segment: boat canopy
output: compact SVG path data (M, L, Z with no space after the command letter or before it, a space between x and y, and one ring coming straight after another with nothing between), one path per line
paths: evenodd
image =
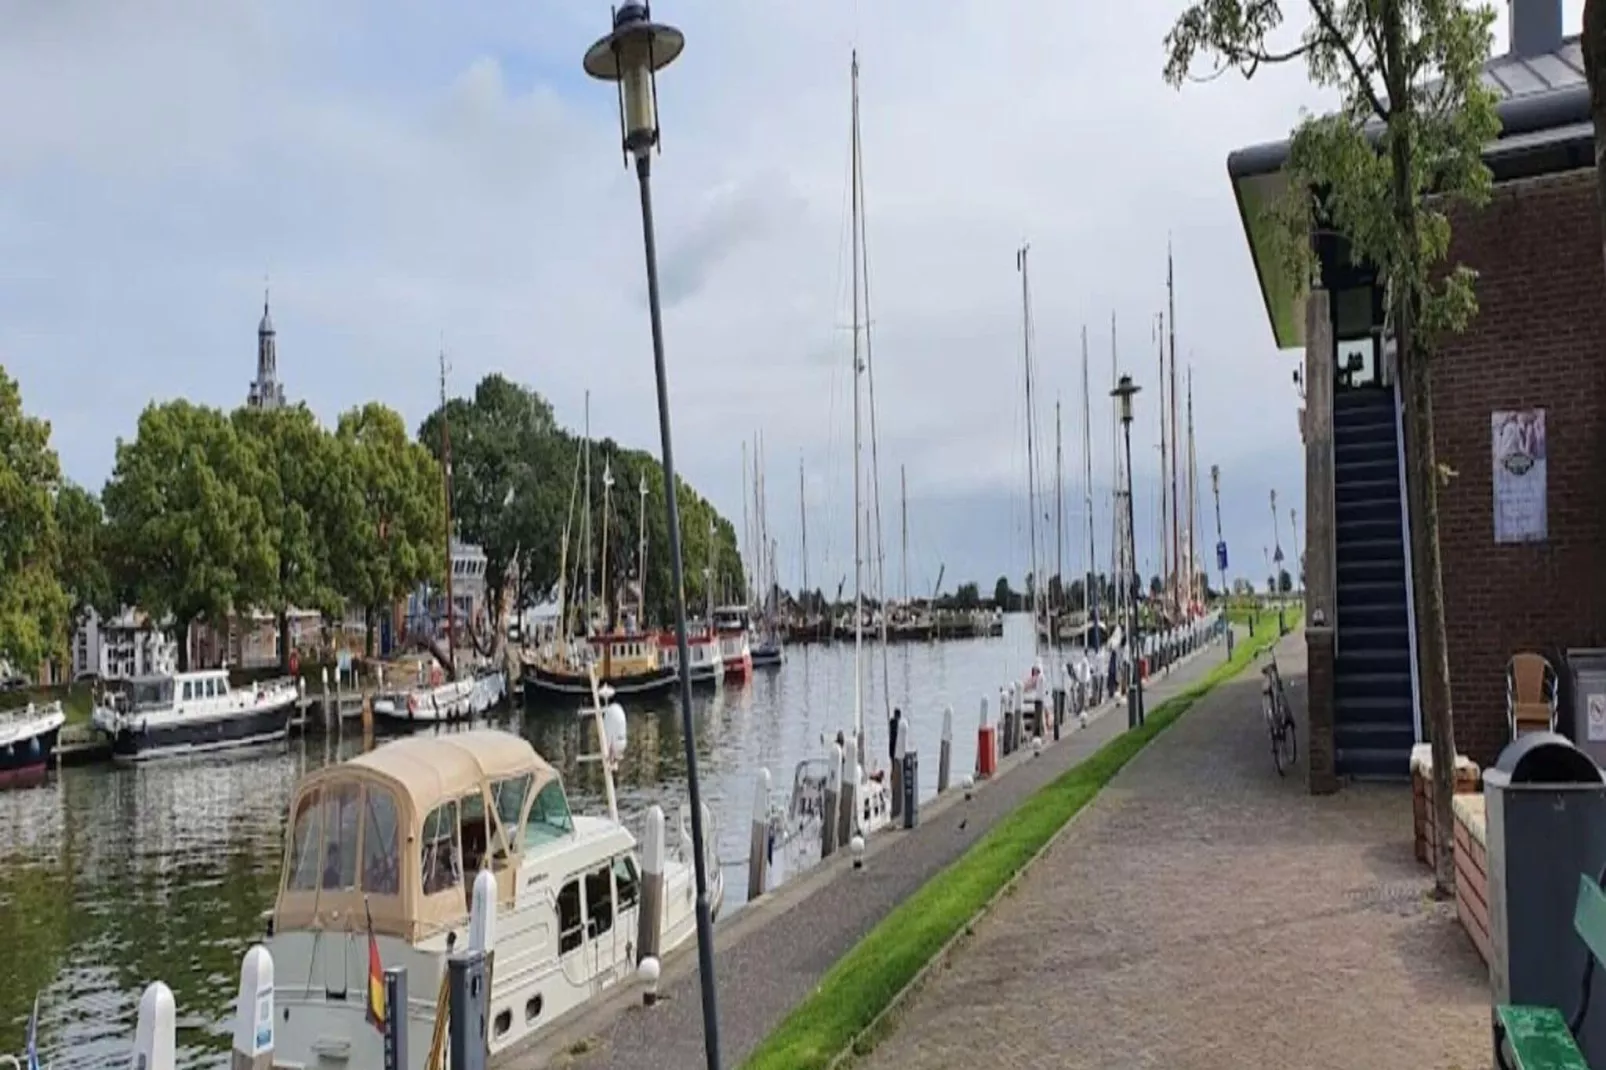
M436 737L413 737L385 744L372 752L304 776L293 796L274 923L276 930L362 931L371 922L374 931L414 941L466 918L473 877L484 866L496 875L499 900L511 901L524 848L526 822L533 820L556 831L573 829L558 773L520 736L493 730L477 730Z

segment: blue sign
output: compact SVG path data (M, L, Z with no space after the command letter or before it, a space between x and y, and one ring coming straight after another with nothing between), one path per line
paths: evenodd
M1218 571L1226 571L1228 567L1228 557L1227 544L1223 541L1219 541L1216 546L1216 554Z

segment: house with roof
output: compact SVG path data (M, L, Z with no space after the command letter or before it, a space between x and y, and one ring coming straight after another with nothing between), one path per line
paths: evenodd
M1449 670L1457 747L1481 764L1490 764L1509 739L1505 669L1517 652L1543 653L1559 669L1567 649L1606 646L1606 431L1606 284L1588 97L1579 38L1564 34L1561 0L1512 0L1510 49L1485 64L1484 79L1497 95L1501 132L1483 155L1496 183L1489 204L1452 211L1450 262L1474 268L1480 311L1465 333L1439 340L1430 360L1437 459L1454 474L1438 491ZM1278 349L1303 351L1305 402L1307 589L1311 790L1333 791L1345 777L1407 777L1411 747L1425 738L1402 436L1402 391L1385 320L1384 283L1370 267L1353 265L1342 234L1315 233L1320 276L1306 283L1285 276L1271 253L1265 209L1286 191L1287 140L1232 152L1227 167Z

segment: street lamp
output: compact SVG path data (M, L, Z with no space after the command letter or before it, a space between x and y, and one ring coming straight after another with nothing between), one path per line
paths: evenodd
M1135 528L1131 447L1131 425L1133 418L1133 396L1142 389L1134 383L1130 375L1122 374L1111 394L1119 402L1119 418L1123 427L1126 454L1128 531L1129 547L1132 560L1136 562ZM1141 726L1144 720L1141 668L1139 662L1139 619L1137 601L1134 597L1129 604L1129 678L1128 715L1129 729Z
M684 35L676 28L652 21L647 5L629 1L614 11L612 31L588 48L583 63L586 74L618 86L622 147L627 162L634 157L639 186L665 491L669 548L675 604L681 711L687 772L695 882L698 959L707 1067L714 1070L720 1066L717 1007L708 875L694 731L680 519L673 453L650 181L651 152L661 141L657 117L656 72L678 58L684 47Z
M1218 464L1212 464L1210 474L1215 510L1215 514L1218 542L1217 554L1218 562L1222 577L1222 598L1225 605L1229 592L1227 582L1227 565L1224 540L1222 530L1219 493L1220 469Z

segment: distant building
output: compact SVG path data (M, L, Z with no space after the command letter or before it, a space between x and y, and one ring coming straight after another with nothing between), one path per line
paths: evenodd
M462 542L454 538L451 543L452 593L457 626L471 623L476 627L483 626L486 607L486 578L487 556L480 546ZM407 598L405 628L408 634L427 637L444 634L446 614L444 590L425 584Z
M276 333L272 323L267 296L265 295L263 312L258 331L257 369L256 378L249 386L247 407L269 410L277 409L285 406L285 396L283 386L277 379Z
M90 675L105 679L121 679L170 673L176 671L178 646L167 633L152 623L146 615L136 610L125 609L115 617L103 621L92 609L74 633L72 644L72 675L76 677Z

